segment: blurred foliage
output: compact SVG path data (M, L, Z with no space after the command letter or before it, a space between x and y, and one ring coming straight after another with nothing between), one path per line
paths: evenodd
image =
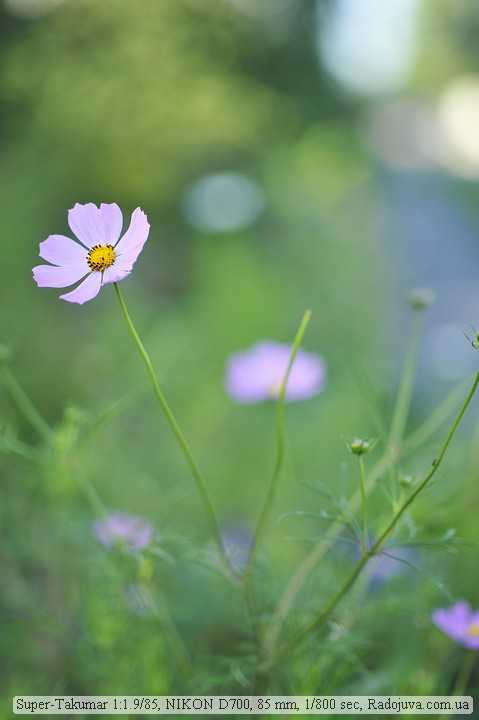
M2 198L2 340L12 349L11 369L52 430L52 441L44 442L3 383L0 393L2 501L1 594L3 714L8 717L11 694L253 693L255 652L243 602L212 565L208 534L188 473L152 399L109 288L93 303L80 308L58 301L56 290L38 290L30 280L39 242L51 233L67 233L66 210L76 202L117 201L127 212L139 205L149 214L153 232L132 276L124 284L131 310L203 469L223 527L253 528L272 468L274 447L274 405L236 407L223 391L223 369L229 354L266 337L289 342L305 307L314 310L304 347L326 357L329 383L321 397L288 407L288 457L273 522L256 577L263 619L269 619L294 569L326 531L356 487L356 467L345 446L355 435L378 438L377 453L385 451L398 374L409 342L395 300L405 290L396 251L386 236L384 190L389 177L364 141L364 117L376 100L346 94L319 63L314 49L315 5L312 1L66 0L37 19L15 16L7 4L0 6L0 187ZM478 604L474 572L477 526L471 509L477 501L477 428L470 447L465 432L452 448L439 479L401 528L397 543L419 546L417 564L374 590L367 577L334 616L327 653L316 640L278 670L271 689L285 694L447 694L463 656L430 625L430 609L463 596ZM469 2L423 2L421 47L411 85L413 92L435 92L450 76L477 70L476 35L479 15ZM229 233L202 232L188 224L184 212L185 195L200 176L232 169L257 179L265 195L266 210L256 223ZM105 505L148 517L157 530L156 556L107 553L94 538L90 486L95 487ZM355 557L351 532L340 539L300 593L286 628L290 633L328 598ZM400 473L420 474L432 462L443 421L423 444L382 477L371 501L373 532L378 532L394 506ZM187 673L172 653L164 602L192 659L193 670ZM407 432L417 428L439 402L419 386ZM145 558L154 568L145 580Z

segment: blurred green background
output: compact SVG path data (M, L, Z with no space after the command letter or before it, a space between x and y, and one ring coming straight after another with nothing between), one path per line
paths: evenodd
M123 290L170 399L203 468L223 527L251 531L265 493L274 457L274 405L238 406L224 393L223 374L228 355L265 338L290 342L305 307L314 311L304 348L322 355L328 364L328 386L317 398L288 406L288 460L263 560L265 614L271 611L293 569L324 530L324 524L296 517L278 520L283 513L324 508L324 496L306 485L327 487L337 498L348 497L356 486L356 469L345 447L352 436L377 437L383 449L408 338L411 314L404 297L412 286L431 286L439 299L427 316L409 428L417 427L440 401L475 368L475 356L462 333L478 316L479 44L479 10L473 0L1 0L0 7L0 191L2 214L1 339L12 352L11 367L23 388L56 433L56 452L46 449L5 388L1 389L2 427L1 662L5 718L12 694L249 692L241 644L248 641L241 607L223 581L196 561L188 549L208 547L207 528L186 467L159 412L109 287L83 308L57 300L60 291L38 289L30 278L40 242L52 233L69 234L65 215L75 202L119 202L126 215L140 205L153 226L147 244ZM477 475L472 413L437 482L413 513L418 540L441 537L452 528L466 543L443 552L421 548L420 569L392 579L394 587L361 601L357 625L312 674L299 661L284 668L280 688L286 692L426 693L448 688L461 652L435 630L428 618L433 607L461 597L479 603L475 571ZM92 483L107 506L147 517L178 562L154 561L154 588L171 602L174 618L194 656L195 675L188 677L175 666L155 614L128 601L125 589L144 569L130 557L115 558L99 546L91 531L95 516L83 492L85 481ZM315 608L333 590L336 564L350 561L339 555L312 580L298 610ZM437 435L399 469L417 473L434 458ZM378 493L376 526L390 509L387 498Z

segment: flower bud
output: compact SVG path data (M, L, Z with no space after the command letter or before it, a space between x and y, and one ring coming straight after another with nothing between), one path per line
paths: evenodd
M409 294L408 301L413 310L421 311L428 308L435 302L436 296L433 290L426 288L420 288L412 290Z
M399 485L405 489L409 489L414 483L414 477L411 475L404 474L400 474L399 479Z
M351 442L348 446L350 451L352 454L360 456L369 452L372 448L374 444L370 441L365 439L355 438Z

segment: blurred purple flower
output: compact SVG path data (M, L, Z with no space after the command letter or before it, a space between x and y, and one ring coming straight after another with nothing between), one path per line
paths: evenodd
M369 561L367 565L368 588L372 593L382 588L388 582L412 570L417 569L414 564L420 557L416 549L403 545L388 548L375 554ZM357 562L362 556L362 549L360 540L356 538L352 546L352 553L354 561ZM369 534L368 546L373 547L375 540L374 535Z
M228 394L239 403L255 403L278 397L280 386L286 372L291 350L290 346L272 341L264 341L258 343L248 350L231 355L226 368L226 376L225 383ZM286 393L286 399L290 401L307 399L321 392L324 386L326 375L326 364L320 356L299 349L289 377Z
M375 588L381 585L391 579L411 570L411 563L418 557L416 552L406 547L397 547L390 550L390 554L385 552L380 553L371 560L369 565L371 582Z
M252 536L250 531L242 527L231 527L222 531L221 536L225 551L234 569L240 573L246 568L252 543Z
M473 611L467 602L461 601L446 609L437 609L432 614L432 619L435 625L447 635L455 640L460 644L471 649L479 649L479 611Z
M62 235L51 235L40 244L39 256L51 265L39 265L33 268L33 278L39 287L65 288L84 279L74 290L59 297L69 302L82 304L94 298L104 284L119 282L129 275L148 237L150 225L144 212L139 207L133 212L128 229L120 239L124 220L118 204L101 204L99 208L92 203L82 205L77 203L68 213L68 222L71 230L79 240L79 244Z
M112 548L117 545L122 546L130 550L140 550L149 545L153 537L153 528L149 522L145 519L120 512L114 512L95 523L94 528L96 536L101 543L108 548Z

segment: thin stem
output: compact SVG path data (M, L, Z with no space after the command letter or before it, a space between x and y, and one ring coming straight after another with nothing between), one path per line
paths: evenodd
M472 672L473 671L477 656L477 650L468 650L465 655L463 664L452 693L453 696L462 696L468 687Z
M304 314L293 342L287 367L285 374L281 382L276 409L276 430L277 446L276 457L272 477L254 535L247 566L244 576L248 576L254 564L258 546L264 534L274 503L278 488L279 480L285 453L285 429L284 425L285 411L285 401L287 386L294 362L312 314L308 309Z
M277 448L273 472L268 490L253 538L247 564L243 573L243 586L246 604L255 637L260 644L259 625L255 618L257 617L256 606L252 581L252 576L257 550L266 529L277 491L282 467L284 459L286 442L284 423L286 390L292 367L312 314L308 309L303 316L292 345L287 367L279 389L276 411L276 426Z
M178 666L187 676L191 675L192 668L188 652L171 614L166 594L160 589L153 587L153 566L149 558L141 551L137 557L138 563L138 577L131 587L135 590L144 606L150 611L164 631L171 648L171 654L175 656ZM127 582L130 588L131 576L130 565L125 563L126 553L118 553L118 562L109 564L110 571L113 572L116 581L120 586Z
M172 617L166 599L158 592L155 597L155 612L158 618L163 625L170 638L170 642L177 659L178 663L182 670L188 674L192 673L192 667L188 652Z
M322 626L345 596L367 563L381 548L398 523L403 515L416 498L427 486L441 465L450 444L479 385L479 373L477 373L471 388L462 406L449 431L438 455L433 462L431 468L424 478L411 493L398 510L373 545L368 553L361 558L355 566L343 585L313 621L299 632L296 637L281 650L280 655L290 651L302 641L305 637Z
M265 650L267 655L274 655L283 625L299 593L310 575L327 553L344 528L346 523L341 519L337 519L330 525L323 538L308 554L296 570L286 587L274 613L273 619L265 637ZM383 457L372 470L366 482L366 491L370 493L382 475L393 463L395 459L395 453L385 453ZM358 512L360 501L360 493L356 490L343 513L353 516Z
M25 418L37 432L45 441L50 442L52 438L52 430L36 408L8 366L5 365L2 370L1 377L5 385L16 404L18 408Z
M467 390L468 384L465 380L452 390L444 399L420 425L406 437L401 447L401 456L404 452L409 455L426 443L433 435L445 422L459 405L462 397Z
M187 441L165 397L157 379L150 357L134 325L129 313L122 293L117 283L114 283L116 294L130 334L144 362L156 396L165 417L191 470L201 500L203 505L212 536L224 565L231 577L236 576L224 548L216 515L208 492L206 483L200 470L193 456Z
M472 672L474 668L477 656L477 650L468 650L465 655L462 666L451 694L453 696L459 697L463 696L468 687ZM451 716L447 713L440 716L439 720L445 720Z
M86 498L90 504L94 513L100 516L104 517L108 515L108 512L105 505L101 499L100 496L91 481L82 476L81 471L76 474L77 481L81 488Z
M424 478L411 493L393 517L391 521L371 549L373 553L377 552L397 524L403 514L414 501L417 496L425 489L441 464L456 431L459 426L479 384L479 373L477 373L472 386L461 408L448 433L438 456L434 460L431 468Z
M51 448L56 452L57 450L54 441L54 434L52 430L36 408L8 366L4 366L1 373L1 378L15 401L19 409L32 426ZM106 508L93 484L79 473L77 473L77 479L85 496L96 514L104 517L107 513ZM18 440L4 440L4 447L8 450L36 462L40 461L34 450Z
M8 438L0 438L0 452L7 454L11 453L19 456L34 463L39 463L39 456L37 450L16 439Z
M365 474L364 459L361 455L358 456L359 470L359 481L361 500L362 533L362 551L365 555L368 551L369 540L368 539L367 514L365 479Z
M413 324L411 338L403 369L395 407L391 424L388 446L392 448L398 448L402 441L409 413L416 370L419 347L423 326L423 312L419 311L415 311L413 315Z
M416 311L406 359L404 365L390 431L389 441L382 457L372 470L365 483L365 491L370 494L383 474L390 469L404 450L403 444L399 441L402 437L409 412L410 403L422 327L422 313ZM269 629L265 638L265 649L268 655L274 654L284 622L296 598L307 579L329 550L335 540L344 528L344 522L337 520L329 528L322 541L311 550L292 576L283 593L276 609ZM356 491L348 503L348 514L354 517L360 505L360 492ZM440 425L444 416L438 412L434 417L437 421L436 426L431 422L426 426L431 435ZM416 438L426 440L418 430L408 448L410 452L417 447Z

